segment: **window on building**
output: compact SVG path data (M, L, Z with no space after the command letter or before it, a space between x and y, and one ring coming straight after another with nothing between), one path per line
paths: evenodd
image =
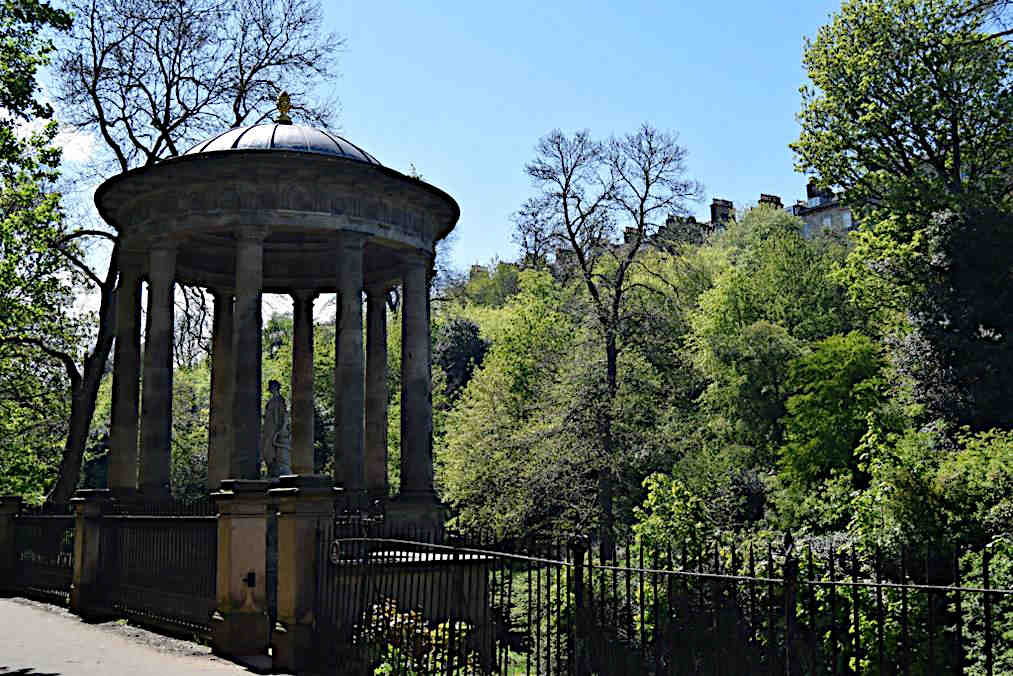
M830 228L832 224L832 216L828 214L822 217L822 228Z
M842 219L843 225L845 229L851 229L852 225L853 225L852 218L850 211L844 211L842 214Z

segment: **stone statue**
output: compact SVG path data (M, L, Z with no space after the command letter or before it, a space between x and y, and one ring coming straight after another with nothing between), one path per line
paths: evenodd
M271 396L265 407L263 423L261 431L261 442L262 456L267 465L268 476L272 478L291 473L290 460L291 435L289 418L284 398L280 394L281 384L275 380L270 380L268 385Z

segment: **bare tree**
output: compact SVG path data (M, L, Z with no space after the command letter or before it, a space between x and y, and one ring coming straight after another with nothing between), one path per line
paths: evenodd
M328 124L333 121L333 101L314 102L308 93L318 83L334 79L335 58L344 43L333 34L321 32L321 12L318 0L71 0L71 8L78 18L69 43L58 61L59 79L58 99L68 124L98 134L122 171L182 153L199 140L229 127L262 122L271 114L273 102L282 88L290 93L295 109L310 123Z
M700 185L685 178L685 149L678 145L676 136L643 123L636 132L603 142L593 141L585 130L568 137L556 129L537 143L535 159L525 167L539 195L525 203L516 220L529 232L518 232L517 237L533 242L536 228L538 241L551 242L570 251L586 294L595 324L606 369L602 401L596 402L595 423L600 460L596 465L599 507L601 518L601 549L603 558L614 557L614 513L613 502L617 445L613 427L613 407L619 387L618 361L625 344L628 319L627 295L633 285L631 268L669 213L684 213L687 200L699 198ZM538 208L536 218L524 215L534 206ZM622 227L622 241L617 237Z
M961 16L978 15L988 27L986 31L987 38L1001 38L1008 39L1013 33L1013 0L974 0L967 5L960 14Z
M57 62L57 99L63 119L79 131L91 133L101 140L102 151L91 168L93 177L149 165L184 152L199 139L228 127L262 122L270 116L279 90L287 89L304 120L325 125L333 121L334 101L318 99L309 93L334 81L342 40L322 30L320 0L71 0L69 7L77 19ZM80 227L53 244L100 295L98 322L93 344L79 365L75 355L38 337L35 348L63 365L69 378L72 402L69 429L56 482L47 500L55 504L68 501L76 487L101 379L113 344L119 246L116 234L97 227ZM110 246L106 271L97 272L77 252L77 243L96 238L107 240ZM186 295L186 303L202 307L194 294ZM199 320L190 323L199 327L206 323ZM191 354L201 343L190 344Z
M521 250L521 262L523 266L539 269L547 266L549 255L553 253L552 247L558 243L559 226L554 222L555 214L551 203L547 204L545 198L531 198L525 202L519 210L511 216L515 227L512 239Z

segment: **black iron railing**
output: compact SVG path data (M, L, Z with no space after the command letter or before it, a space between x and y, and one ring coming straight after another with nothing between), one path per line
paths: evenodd
M73 571L75 517L67 512L37 509L26 509L15 516L15 585L24 593L37 596L64 604L69 602Z
M341 673L667 674L1013 674L1013 548L999 544L975 552L862 552L830 542L766 545L652 547L638 539L618 543L614 556L603 561L597 547L526 542L483 543L409 534L397 537L347 535L329 526L319 530L317 631L319 660Z
M107 602L112 609L128 617L187 633L206 635L210 632L210 617L216 604L217 536L217 520L215 516L128 514L107 514L102 519L99 575L107 592Z

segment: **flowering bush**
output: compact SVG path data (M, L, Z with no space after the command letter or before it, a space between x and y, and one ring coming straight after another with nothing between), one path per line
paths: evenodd
M464 668L471 674L480 671L478 656L468 645L472 627L464 622L451 620L438 623L430 622L417 610L402 610L394 599L383 598L366 610L354 638L355 643L366 650L373 673L378 675L399 674L411 676Z

